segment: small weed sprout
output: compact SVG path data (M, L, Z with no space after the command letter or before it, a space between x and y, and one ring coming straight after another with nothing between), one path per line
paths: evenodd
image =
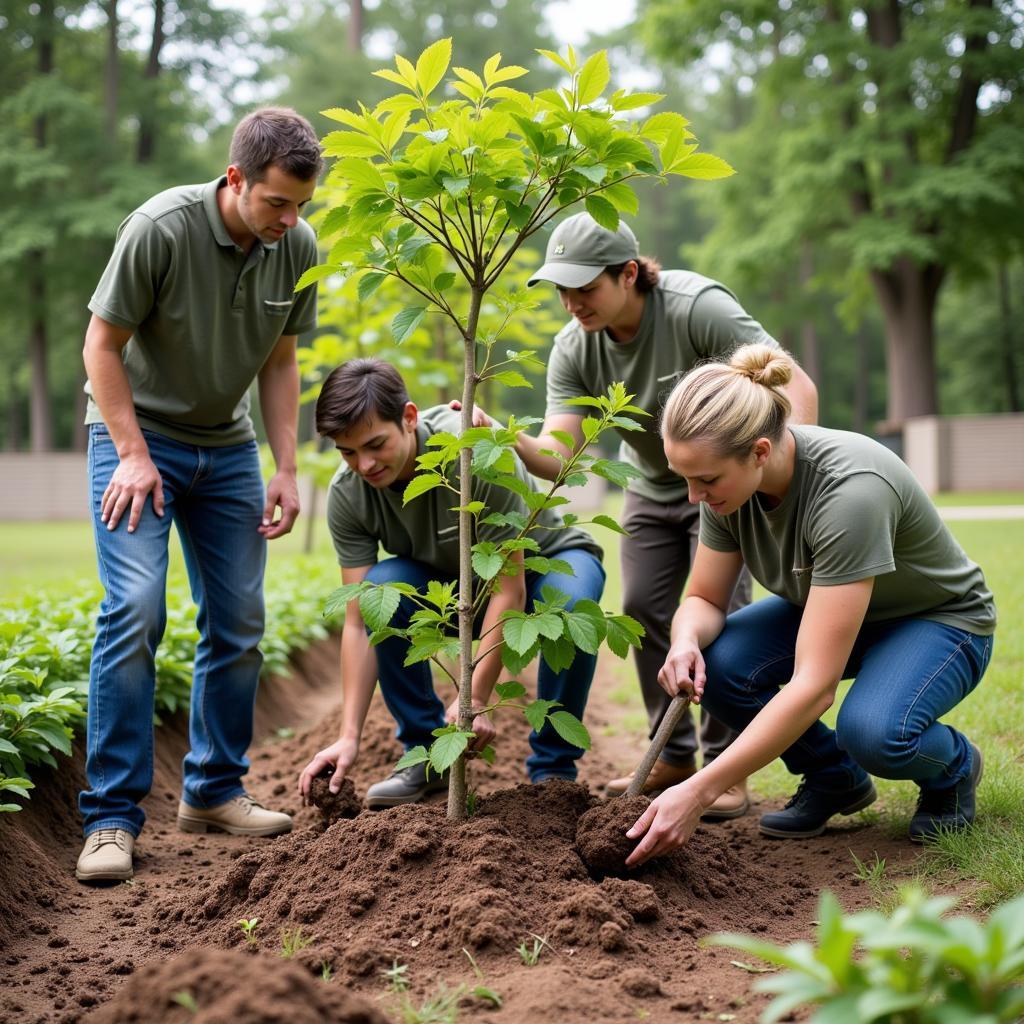
M862 861L851 849L850 853L854 863L856 877L872 886L881 882L885 873L886 863L885 859L879 857L876 850L872 861Z
M481 984L475 987L472 991L473 995L490 1003L496 1008L500 1008L502 1004L502 999L496 992L488 987ZM462 947L462 951L467 958L476 977L480 982L484 982L484 975L482 970L470 952L466 949Z
M467 817L473 817L478 809L479 803L478 791L474 788L470 788L467 792L466 797L466 811Z
M457 1024L459 1009L458 1005L466 990L465 986L461 985L454 989L449 989L442 983L436 994L425 1001L418 1008L413 1004L407 994L403 996L402 1002L398 1009L400 1024Z
M193 1014L197 1013L199 1009L197 1002L191 993L187 990L182 990L173 994L172 1001L181 1006Z
M546 946L550 949L547 938L530 933L533 940L532 946L528 946L525 939L516 950L525 966L535 966L539 961L542 950Z
M330 963L326 960L321 960L321 980L326 983L330 981L333 976L333 969Z
M237 924L242 932L247 944L254 947L257 943L256 931L260 921L259 917L238 919Z
M301 927L297 927L293 929L281 929L281 948L279 952L279 956L286 959L291 959L298 952L312 944L314 939L303 934Z
M391 967L380 971L381 976L386 980L389 991L398 994L404 993L410 988L410 981L408 975L408 964L401 964L396 960L394 960Z

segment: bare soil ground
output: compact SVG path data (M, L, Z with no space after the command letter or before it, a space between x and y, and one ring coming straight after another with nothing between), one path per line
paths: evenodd
M871 894L855 876L851 852L866 861L884 857L890 878L917 856L915 850L855 816L815 840L778 842L758 835L759 802L744 819L700 828L684 850L622 878L589 873L575 846L577 818L595 803L602 782L639 761L645 742L610 729L620 711L610 699L611 667L600 665L587 716L595 747L581 762L581 782L524 786L527 725L509 716L499 723L498 763L471 768L480 797L478 812L461 828L446 822L443 799L324 823L315 808L300 806L294 782L311 755L334 738L340 721L336 640L302 654L293 676L262 686L248 788L263 803L295 814L294 833L271 840L180 833L175 826L180 760L187 742L180 722L158 729L156 783L145 805L149 820L136 848L135 881L98 889L77 884L72 875L81 840L75 800L82 781L82 758L71 759L41 783L25 811L0 818L0 1024L65 1024L85 1020L99 1024L271 1024L276 1021L375 1024L400 1020L400 995L388 990L380 971L405 963L413 1004L465 984L460 1019L508 1024L711 1020L756 1022L766 1000L749 989L755 977L731 949L701 947L700 939L719 930L751 931L780 942L810 936L819 891L829 887L849 910L868 904ZM400 753L388 715L376 697L353 780L358 794L388 772ZM284 939L297 928L309 943L290 960L280 957ZM515 948L543 939L538 964L525 966ZM259 917L252 944L245 942L238 920ZM500 1008L472 992L481 984L501 996Z

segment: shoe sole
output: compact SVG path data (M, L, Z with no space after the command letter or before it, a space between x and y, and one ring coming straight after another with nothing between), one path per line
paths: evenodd
M984 768L984 763L982 754L980 748L976 747L972 744L972 750L977 755L978 765L978 769L977 776L974 782L975 795L983 776ZM910 832L908 837L911 842L920 845L936 839L940 832L935 832L928 834L917 834ZM965 828L969 827L973 824L973 820L958 828L948 826L938 831L961 831Z
M103 871L83 872L76 868L75 876L78 881L86 883L97 882L122 882L132 879L134 875L133 868L126 871Z
M191 818L179 815L177 819L177 825L180 830L187 833L202 834L213 832L220 832L235 835L254 837L270 837L289 833L293 830L291 822L285 827L276 826L248 829L235 826L229 826L202 819Z
M447 782L443 787L433 788L427 788L412 795L392 797L367 797L365 801L366 807L371 810L380 810L419 802L428 796L447 791Z
M750 806L749 798L745 803L733 809L717 811L710 809L704 812L701 816L701 820L706 821L716 821L731 820L743 816L748 813Z
M873 785L871 791L859 798L849 805L834 812L826 822L816 829L799 831L776 829L759 824L759 831L764 835L775 838L790 839L800 839L816 837L824 833L829 820L836 815L850 815L864 809L874 803L877 798L877 792Z

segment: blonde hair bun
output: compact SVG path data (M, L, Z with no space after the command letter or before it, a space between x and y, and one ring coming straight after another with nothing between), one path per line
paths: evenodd
M738 348L733 354L730 360L731 367L757 384L770 388L783 387L791 381L793 365L789 356L780 348L763 344L750 344Z

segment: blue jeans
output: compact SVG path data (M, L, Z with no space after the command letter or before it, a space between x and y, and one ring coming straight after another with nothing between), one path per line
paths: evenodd
M256 442L219 448L187 445L148 430L143 433L163 483L165 514L156 516L150 494L134 534L127 533L127 511L113 532L100 522L101 498L120 460L105 426L91 426L88 457L92 513L100 579L106 591L98 618L90 672L86 771L88 787L79 798L86 836L102 827L120 827L138 836L146 817L139 804L152 787L155 655L166 621L166 580L170 523L175 522L185 556L200 636L196 651L190 713L190 749L183 760L183 799L199 809L216 806L242 794L241 778L249 768L245 754L252 737L253 707L262 661L259 647L264 628L263 579L267 543L257 531L261 521L264 495Z
M429 746L433 741L432 730L445 725L445 706L435 693L428 661L404 667L408 644L404 639L394 636L375 647L382 696L398 727L396 735L406 750L418 745ZM600 600L606 578L600 560L584 549L569 549L554 556L571 564L576 575L526 573L527 612L547 584L567 595L569 609L582 599ZM538 698L560 702L563 708L582 721L597 658L578 649L571 667L556 674L541 657L538 675ZM576 778L576 761L584 751L562 739L548 723L541 732L531 731L529 739L532 751L525 764L532 783L553 776L571 779ZM412 559L393 557L376 563L365 578L374 583L407 582L421 591L431 579L448 580L429 565ZM404 597L390 625L405 629L416 606Z
M865 772L882 778L915 780L923 789L940 790L954 785L970 773L972 754L966 736L937 720L963 700L980 681L991 655L993 639L926 619L914 618L862 625L842 677L855 679L840 708L835 732L818 720L781 757L791 773L806 776L811 788L825 790L848 789L865 779ZM704 651L707 679L703 702L714 716L738 731L743 729L791 677L802 608L771 595L730 615L720 636Z

